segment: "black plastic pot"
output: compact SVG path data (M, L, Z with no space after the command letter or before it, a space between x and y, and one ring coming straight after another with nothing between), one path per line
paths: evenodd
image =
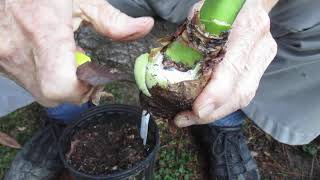
M149 155L142 161L138 163L129 169L111 174L105 175L89 175L78 171L71 166L67 161L65 155L69 150L72 136L80 129L90 124L94 124L103 123L103 121L111 121L115 119L119 120L119 116L122 120L117 122L122 123L128 122L135 123L140 129L140 125L142 110L136 107L124 105L105 105L92 108L86 112L81 115L78 120L69 126L65 129L63 134L60 138L59 145L59 154L62 161L72 177L77 180L102 180L128 180L126 179L135 180L149 180L153 179L153 175L156 158L156 155L159 149L159 131L156 124L152 118L150 118L148 136L148 142L153 142L151 145L151 149Z

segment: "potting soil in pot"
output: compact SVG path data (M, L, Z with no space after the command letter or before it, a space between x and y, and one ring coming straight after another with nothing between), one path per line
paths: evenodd
M139 129L134 125L126 123L119 124L119 123L108 122L104 124L96 124L87 126L87 127L76 132L72 138L70 151L66 155L67 161L77 170L84 173L92 175L104 175L127 169L146 158L150 150L148 145L144 146L139 134Z

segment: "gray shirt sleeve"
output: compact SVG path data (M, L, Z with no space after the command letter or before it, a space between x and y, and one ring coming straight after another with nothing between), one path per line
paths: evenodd
M108 0L108 2L125 13L131 16L137 17L142 16L158 16L164 19L173 23L182 23L186 18L188 14L189 10L198 0Z

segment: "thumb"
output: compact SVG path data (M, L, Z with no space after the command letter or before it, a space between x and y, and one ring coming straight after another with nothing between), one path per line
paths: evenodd
M198 124L196 123L200 120L199 117L194 114L194 112L190 111L179 112L175 117L174 120L175 125L180 128L185 127L192 126L190 125Z
M193 111L187 111L179 113L174 119L175 123L178 127L184 127L196 124L206 124L217 119L211 119L212 115L218 110L227 102L228 102L231 97L232 91L234 86L235 78L237 78L234 73L227 68L226 69L223 60L217 67L213 74L211 79L199 96L198 96L193 105Z
M234 73L227 68L225 68L224 63L226 62L221 62L218 66L215 72L213 73L212 78L206 86L205 88L197 98L193 105L193 111L198 117L204 121L210 121L209 117L213 112L227 102L228 100L231 96L233 89L236 76L235 77Z
M149 33L153 26L154 22L153 18L149 17L144 17L134 18L127 15L115 8L106 1L104 0L74 0L74 10L78 16L92 24L98 32L115 40L131 40L139 38L144 36Z

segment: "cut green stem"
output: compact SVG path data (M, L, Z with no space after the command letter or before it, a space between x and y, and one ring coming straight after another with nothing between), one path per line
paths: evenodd
M200 11L200 23L205 27L205 31L210 33L211 35L220 36L224 32L230 30L231 26L244 3L246 0L205 0L205 1ZM192 67L203 58L203 55L198 51L190 47L185 43L178 39L169 46L165 53L169 58L175 62L184 64L188 67Z
M180 40L176 40L178 41L173 42L168 48L165 53L171 60L177 63L181 63L187 67L190 68L194 68L194 65L203 58L203 55L201 53L194 49L190 47L185 43Z
M229 30L234 21L236 17L243 5L245 1L246 0L205 0L205 1L200 11L200 22L205 26L205 30L211 34L214 35L218 36L222 33Z

